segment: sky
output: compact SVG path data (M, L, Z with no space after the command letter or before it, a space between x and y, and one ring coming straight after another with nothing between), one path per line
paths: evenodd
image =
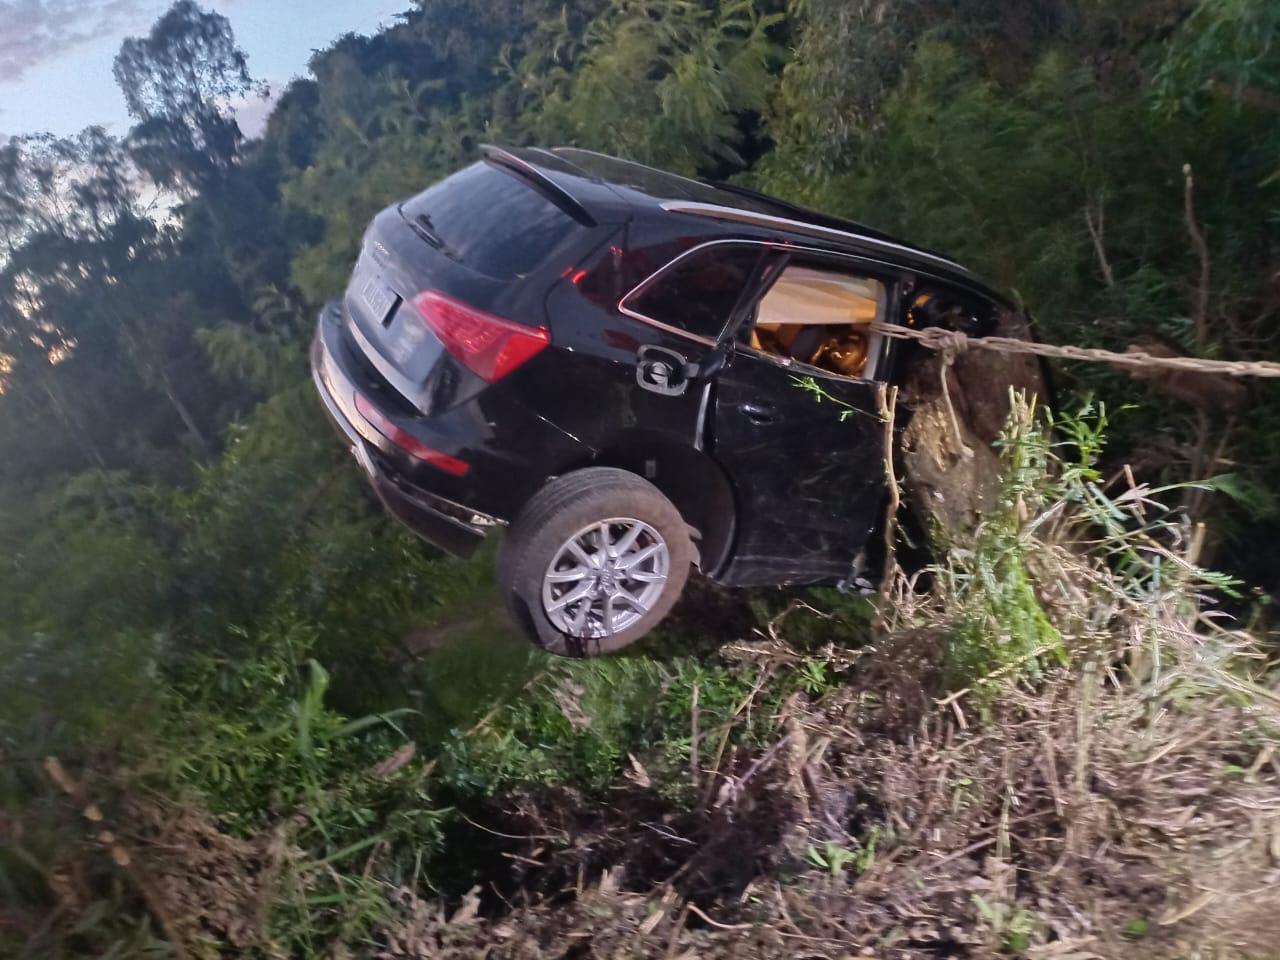
M153 21L169 6L169 0L0 0L0 142L10 136L42 132L68 136L90 125L101 124L114 134L123 135L131 123L112 75L112 62L124 37L147 34ZM346 32L370 34L412 3L406 0L200 0L205 8L215 8L229 18L238 42L248 55L250 72L278 94L293 77L305 75L311 52L325 47ZM251 136L260 131L271 103L257 100L235 105L244 132Z

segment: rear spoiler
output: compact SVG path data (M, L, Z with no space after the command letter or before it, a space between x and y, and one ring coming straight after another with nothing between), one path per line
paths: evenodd
M598 225L596 220L582 203L567 190L536 165L503 148L483 143L480 148L482 157L490 163L503 167L525 180L567 214L587 227L594 227Z

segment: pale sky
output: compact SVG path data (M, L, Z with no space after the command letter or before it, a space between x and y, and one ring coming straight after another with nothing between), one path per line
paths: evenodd
M13 135L48 131L58 135L70 135L92 124L101 124L118 136L126 132L130 122L112 75L112 62L125 36L147 34L153 21L168 8L170 0L0 0L0 140ZM348 31L367 35L392 22L395 14L413 5L412 0L200 0L202 6L216 8L230 19L237 40L248 55L250 72L278 94L292 77L304 75L310 55ZM246 134L254 135L260 128L270 105L260 102L241 105L237 112Z

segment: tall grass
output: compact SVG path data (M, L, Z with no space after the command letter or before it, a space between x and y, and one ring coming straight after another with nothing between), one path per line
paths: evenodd
M336 709L314 627L284 623L245 638L243 659L194 658L166 675L147 749L98 765L89 789L105 820L87 829L83 810L55 800L0 857L0 886L11 899L49 910L39 955L151 956L174 934L189 955L232 952L313 957L448 944L441 956L508 955L596 938L662 954L738 949L744 927L762 954L801 943L817 957L877 950L907 929L903 956L933 956L958 942L987 955L1119 957L1197 957L1178 945L1264 943L1266 888L1274 869L1267 838L1280 835L1276 750L1280 711L1273 660L1236 618L1249 610L1241 586L1199 565L1205 532L1159 501L1173 494L1100 469L1107 418L1101 407L1056 419L1019 400L999 445L1005 470L997 505L922 576L898 576L874 621L864 603L824 592L753 597L746 629L715 640L670 634L635 655L595 662L551 662L507 646L486 617L438 609L447 643L402 666L404 695L359 718ZM485 921L473 896L449 924L446 907L475 882L493 891ZM105 823L144 873L122 873L100 833ZM731 927L676 925L684 899ZM501 677L487 687L466 671L486 656L502 657ZM68 869L81 877L77 889L58 885ZM487 589L476 579L465 607Z

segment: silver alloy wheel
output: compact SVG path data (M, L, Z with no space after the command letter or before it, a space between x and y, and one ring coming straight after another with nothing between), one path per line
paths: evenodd
M543 607L552 624L563 633L580 638L602 638L623 632L641 620L659 599L668 579L670 556L666 542L652 526L632 518L611 518L594 523L568 539L558 550L544 574L542 592Z

